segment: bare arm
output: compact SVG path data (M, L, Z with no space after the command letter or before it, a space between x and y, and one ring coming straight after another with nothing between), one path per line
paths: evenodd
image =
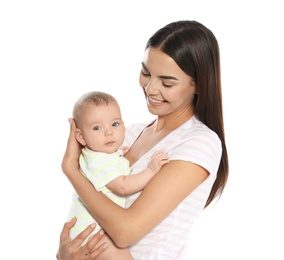
M67 149L62 164L63 171L66 175L83 201L87 206L92 215L110 236L119 247L126 247L134 243L151 231L157 225L176 208L178 204L206 179L208 172L203 168L190 162L180 161L172 161L167 164L155 175L144 189L141 195L133 204L130 208L126 209L122 208L94 189L92 185L85 177L80 174L78 165L79 147L74 137L75 125L73 122L71 129Z
M112 191L114 193L121 196L127 196L143 190L143 189L154 175L160 170L163 165L169 162L169 161L166 155L161 151L156 151L152 156L148 164L148 168L137 174L124 176L121 176L113 180L106 185L108 189Z

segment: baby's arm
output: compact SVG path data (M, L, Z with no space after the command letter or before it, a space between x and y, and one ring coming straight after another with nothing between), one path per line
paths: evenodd
M146 169L137 174L117 177L117 178L113 180L106 185L108 189L112 191L114 193L120 196L127 196L140 191L144 188L152 177L160 170L163 165L169 162L168 157L161 151L156 151L152 156L148 164Z

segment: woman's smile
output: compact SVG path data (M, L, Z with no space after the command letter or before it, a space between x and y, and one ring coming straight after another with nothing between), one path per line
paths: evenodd
M153 99L152 97L148 96L147 97L148 103L151 105L152 104L156 105L161 104L165 102L165 100L161 100Z

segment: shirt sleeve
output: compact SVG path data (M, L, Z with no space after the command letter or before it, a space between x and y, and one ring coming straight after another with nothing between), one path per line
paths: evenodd
M207 170L211 174L216 175L219 165L221 157L222 151L221 142L217 135L212 131L208 129L193 132L189 135L187 131L177 137L178 141L170 147L167 153L170 160L182 160L191 162L195 164L199 165Z
M80 156L80 167L84 174L93 185L97 191L101 191L109 182L115 179L120 176L127 175L130 173L130 169L128 161L124 158L119 156L116 157L112 156L102 156L98 158L87 158L87 162L84 157L85 156Z

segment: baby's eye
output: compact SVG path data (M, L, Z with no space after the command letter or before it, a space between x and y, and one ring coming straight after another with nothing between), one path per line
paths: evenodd
M111 125L115 127L116 127L120 125L120 123L119 122L115 122Z
M98 131L102 128L100 126L96 126L92 128L94 129L92 130Z

